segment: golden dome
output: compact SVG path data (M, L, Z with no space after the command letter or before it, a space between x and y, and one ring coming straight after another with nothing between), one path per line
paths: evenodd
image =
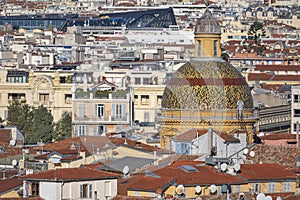
M249 87L246 81L239 71L230 64L221 59L205 59L194 59L180 67L172 78L170 79L165 88L162 101L162 108L168 109L201 110L214 110L233 109L237 109L237 103L240 99L244 104L244 108L253 108L253 102Z

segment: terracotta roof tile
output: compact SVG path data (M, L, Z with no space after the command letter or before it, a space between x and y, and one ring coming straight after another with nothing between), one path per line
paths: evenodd
M249 181L262 180L282 180L280 179L289 180L295 180L297 179L297 175L291 171L286 169L286 168L277 164L264 163L262 164L245 164L241 165L241 171L239 175L249 180Z
M192 129L188 130L172 138L176 141L191 141L197 138L197 136L199 137L207 133L209 131L206 129Z
M270 134L268 135L260 136L260 139L263 140L272 140L287 139L296 139L296 134Z
M0 196L3 193L7 192L14 189L19 188L22 186L23 183L24 182L17 177L13 177L15 178L4 179L6 180L0 180Z
M158 178L147 176L141 176L137 178L136 179L134 183L128 184L127 188L128 190L141 191L155 192L158 190L162 190L163 192L172 184L177 180L171 177L156 177ZM144 184L146 183L152 183L150 184Z
M69 138L61 141L55 142L41 146L35 148L35 149L39 149L45 151L50 151L50 152L54 151L63 155L78 154L79 147L81 151L86 151L86 155L90 155L91 154L98 149L102 150L103 149L108 148L112 148L115 146L106 137L98 136L85 136L83 137L79 137ZM73 145L74 143L75 147L73 150L71 147L72 143Z
M176 183L178 184L189 185L209 185L214 184L218 185L227 184L239 184L244 183L244 180L243 180L236 176L232 176L224 173L217 173L217 171L214 167L210 166L204 166L200 164L195 164L197 163L192 164L190 163L189 165L195 168L198 171L187 172L180 167L184 165L178 165L174 164L155 171L153 173L162 177L171 177L176 178Z
M251 149L255 152L255 156L251 159L253 163L261 163L259 162L266 163L273 163L281 165L287 167L292 168L296 167L296 161L298 156L300 156L300 149L295 147L283 146L275 146L269 145L257 144Z
M9 144L10 143L11 135L11 130L9 129L0 129L0 142L3 143Z
M300 69L300 65L256 65L255 68L255 70L266 71L299 71Z
M21 177L22 179L31 180L39 180L58 181L63 181L84 180L90 180L101 179L118 178L119 174L97 170L86 168L60 168L62 169L57 169L45 171L42 171L37 173L26 175Z
M273 76L268 74L262 73L249 73L248 76L248 80L251 81L255 81L259 80L264 81L295 81L299 81L300 79L300 75L276 75L272 77Z
M135 140L126 139L124 138L120 138L108 137L108 138L113 144L118 146L119 145L127 146L133 148L150 152L153 152L159 150L159 148L143 143Z

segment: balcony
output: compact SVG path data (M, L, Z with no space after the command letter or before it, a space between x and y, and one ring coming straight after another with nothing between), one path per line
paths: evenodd
M77 116L75 113L74 115L74 121L77 122L109 122L125 122L129 121L128 116L128 114L120 116L110 115L106 115L101 117L95 116L86 116L88 115L81 116Z

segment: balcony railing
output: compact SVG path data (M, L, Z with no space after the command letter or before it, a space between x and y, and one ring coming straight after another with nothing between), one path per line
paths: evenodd
M75 99L129 99L129 93L123 92L76 92L75 95Z
M86 116L88 115L82 116L77 116L75 113L74 116L74 121L79 121L84 122L82 121L89 122L113 122L117 121L122 122L127 122L129 119L127 114L121 116L107 115L101 117L95 116Z

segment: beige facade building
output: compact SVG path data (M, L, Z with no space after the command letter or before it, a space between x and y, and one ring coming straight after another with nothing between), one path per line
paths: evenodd
M72 96L71 89L72 85L71 82L74 72L45 71L15 71L0 70L0 97L1 101L0 106L0 117L5 120L7 117L8 109L8 105L14 100L18 100L26 103L31 106L37 107L42 105L48 108L51 112L54 118L54 121L58 121L61 117L64 112L70 112L72 107Z
M130 94L128 90L118 90L116 85L111 83L106 80L104 80L98 84L88 88L88 90L80 88L73 87L72 89L73 95L72 102L72 116L73 136L84 136L101 135L108 132L125 132L130 130L130 126L132 122L131 115L132 111Z

